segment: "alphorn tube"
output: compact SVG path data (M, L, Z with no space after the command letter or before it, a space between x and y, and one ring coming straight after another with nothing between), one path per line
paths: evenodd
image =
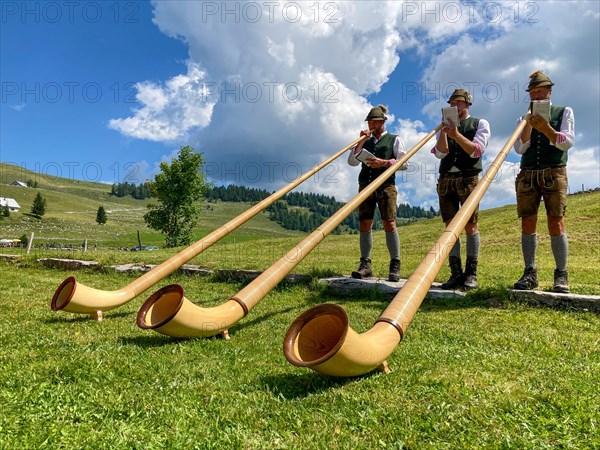
M137 325L143 329L151 329L168 336L184 338L207 337L222 333L226 334L228 329L248 314L250 310L298 264L332 231L368 197L417 152L440 129L441 124L424 137L399 160L347 203L302 241L288 252L243 289L221 306L213 308L202 308L189 301L183 294L183 289L177 285L166 286L155 293L144 303L137 316Z
M62 310L68 312L95 315L101 319L101 312L114 309L123 305L139 295L201 253L275 202L297 186L325 167L349 149L352 148L365 138L364 136L357 139L303 175L247 210L200 240L191 245L121 289L112 291L105 291L92 288L77 282L73 276L69 277L63 281L56 291L51 301L51 309L55 311Z
M347 314L342 307L334 304L326 304L318 305L304 312L291 324L284 338L283 349L285 357L291 364L301 367L308 367L327 376L348 377L362 375L376 369L388 371L386 360L399 343L426 295L448 254L492 181L515 141L520 135L526 122L521 121L477 186L426 256L385 310L372 328L363 334L359 334L350 328Z

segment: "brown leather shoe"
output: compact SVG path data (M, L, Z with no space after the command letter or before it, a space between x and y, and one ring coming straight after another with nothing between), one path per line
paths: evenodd
M451 276L446 282L441 285L441 289L446 290L454 290L463 287L464 281L465 280L462 268L461 257L449 256L449 263L451 271Z
M361 279L369 277L373 275L372 271L371 260L370 258L360 258L359 266L357 270L352 272L352 277L356 279Z
M463 287L468 290L478 288L477 278L476 278L478 259L474 257L467 257L465 267L464 277L465 276Z
M570 291L568 285L568 271L564 270L555 269L554 274L554 282L553 291L557 293L569 293Z
M400 260L396 259L391 259L390 262L389 269L389 273L388 280L394 282L398 282L400 279Z
M523 276L514 284L514 289L521 290L532 290L538 287L538 282L537 269L530 267L525 269Z

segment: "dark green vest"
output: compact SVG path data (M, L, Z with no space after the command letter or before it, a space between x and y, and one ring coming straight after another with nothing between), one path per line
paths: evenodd
M439 173L444 173L449 172L454 165L466 176L473 176L481 172L482 168L481 158L473 158L467 153L452 139L448 136L448 153L441 161ZM480 119L472 117L468 117L457 127L459 132L468 140L473 141L477 131Z
M378 158L386 160L394 159L393 146L397 136L387 132L375 145L373 137L370 138L364 143L363 148L374 154ZM383 168L372 169L363 163L359 175L359 185L368 185L380 175L387 170L387 167ZM395 183L395 174L393 174L381 185L384 187Z
M530 146L521 158L521 168L526 170L541 169L552 167L566 166L568 157L567 152L559 149L550 143L549 139L542 133L533 128L530 140ZM565 108L552 105L550 113L550 124L555 131L560 131L564 110Z

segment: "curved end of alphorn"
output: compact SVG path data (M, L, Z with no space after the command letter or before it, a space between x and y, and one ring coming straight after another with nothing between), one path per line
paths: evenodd
M131 290L124 289L116 291L105 291L92 288L84 285L76 281L75 277L69 276L59 285L52 298L50 306L52 311L62 311L83 314L101 315L101 312L117 308L131 300L135 297L135 293Z
M307 367L322 374L339 377L351 377L363 375L377 369L388 372L386 359L400 341L400 335L395 327L389 324L379 322L367 333L359 334L350 328L347 313L341 306L333 304L322 304L314 307L301 314L290 326L284 338L283 349L285 357L291 364L301 367Z
M217 307L205 308L200 307L191 302L185 297L183 287L174 284L163 287L151 295L144 303L138 313L136 322L139 328L153 330L170 337L181 338L187 338L210 337L220 334L226 337L228 329L244 317L246 312L239 302L232 299Z

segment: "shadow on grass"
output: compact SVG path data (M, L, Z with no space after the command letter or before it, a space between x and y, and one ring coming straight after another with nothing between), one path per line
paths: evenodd
M287 374L269 375L261 377L256 389L266 390L273 393L277 396L281 396L288 400L300 399L316 393L321 393L333 389L340 388L356 380L371 376L378 373L374 372L358 377L343 377L345 378L327 376L311 371L302 374Z
M177 344L183 341L187 341L190 339L185 339L175 338L155 333L152 335L145 336L125 337L119 337L118 342L125 345L134 345L144 349L162 347Z
M435 312L447 310L470 309L474 308L483 309L505 309L508 302L508 293L505 289L490 288L486 288L469 292L465 297L448 298L438 299L426 298L419 310L423 312L431 311Z
M509 301L507 289L499 288L483 288L468 292L466 296L462 297L438 298L425 297L419 309L421 311L429 311L452 310L472 308L505 308ZM364 302L369 308L384 310L394 297L390 295L374 289L362 289L352 293L344 292L337 292L335 289L328 286L321 286L315 293L313 300L317 303L326 303L330 302L342 304L348 302Z
M279 315L284 314L296 309L296 307L289 307L278 311L274 311L263 315L252 320L242 320L233 326L236 328L232 331L230 329L230 336L234 336L238 330L243 329L247 327L251 327L261 323ZM252 310L248 313L251 314Z
M212 336L193 338L179 338L163 335L159 333L155 333L150 336L139 336L128 338L124 337L119 339L120 343L127 344L136 345L143 348L158 347L174 343L189 341L196 339L213 340L217 340L224 339L220 332ZM230 338L234 338L238 331L245 328L254 326L268 320L278 315L286 313L294 309L293 306L285 309L265 314L250 321L245 321L240 324L243 320L233 325L228 331Z
M65 323L76 323L92 321L93 322L98 321L93 317L87 314L80 314L76 316L71 316L57 315L47 319L43 322L50 324ZM104 313L103 317L103 321L113 319L126 317L135 314L134 312L120 312L116 313ZM55 314L62 314L58 310Z

